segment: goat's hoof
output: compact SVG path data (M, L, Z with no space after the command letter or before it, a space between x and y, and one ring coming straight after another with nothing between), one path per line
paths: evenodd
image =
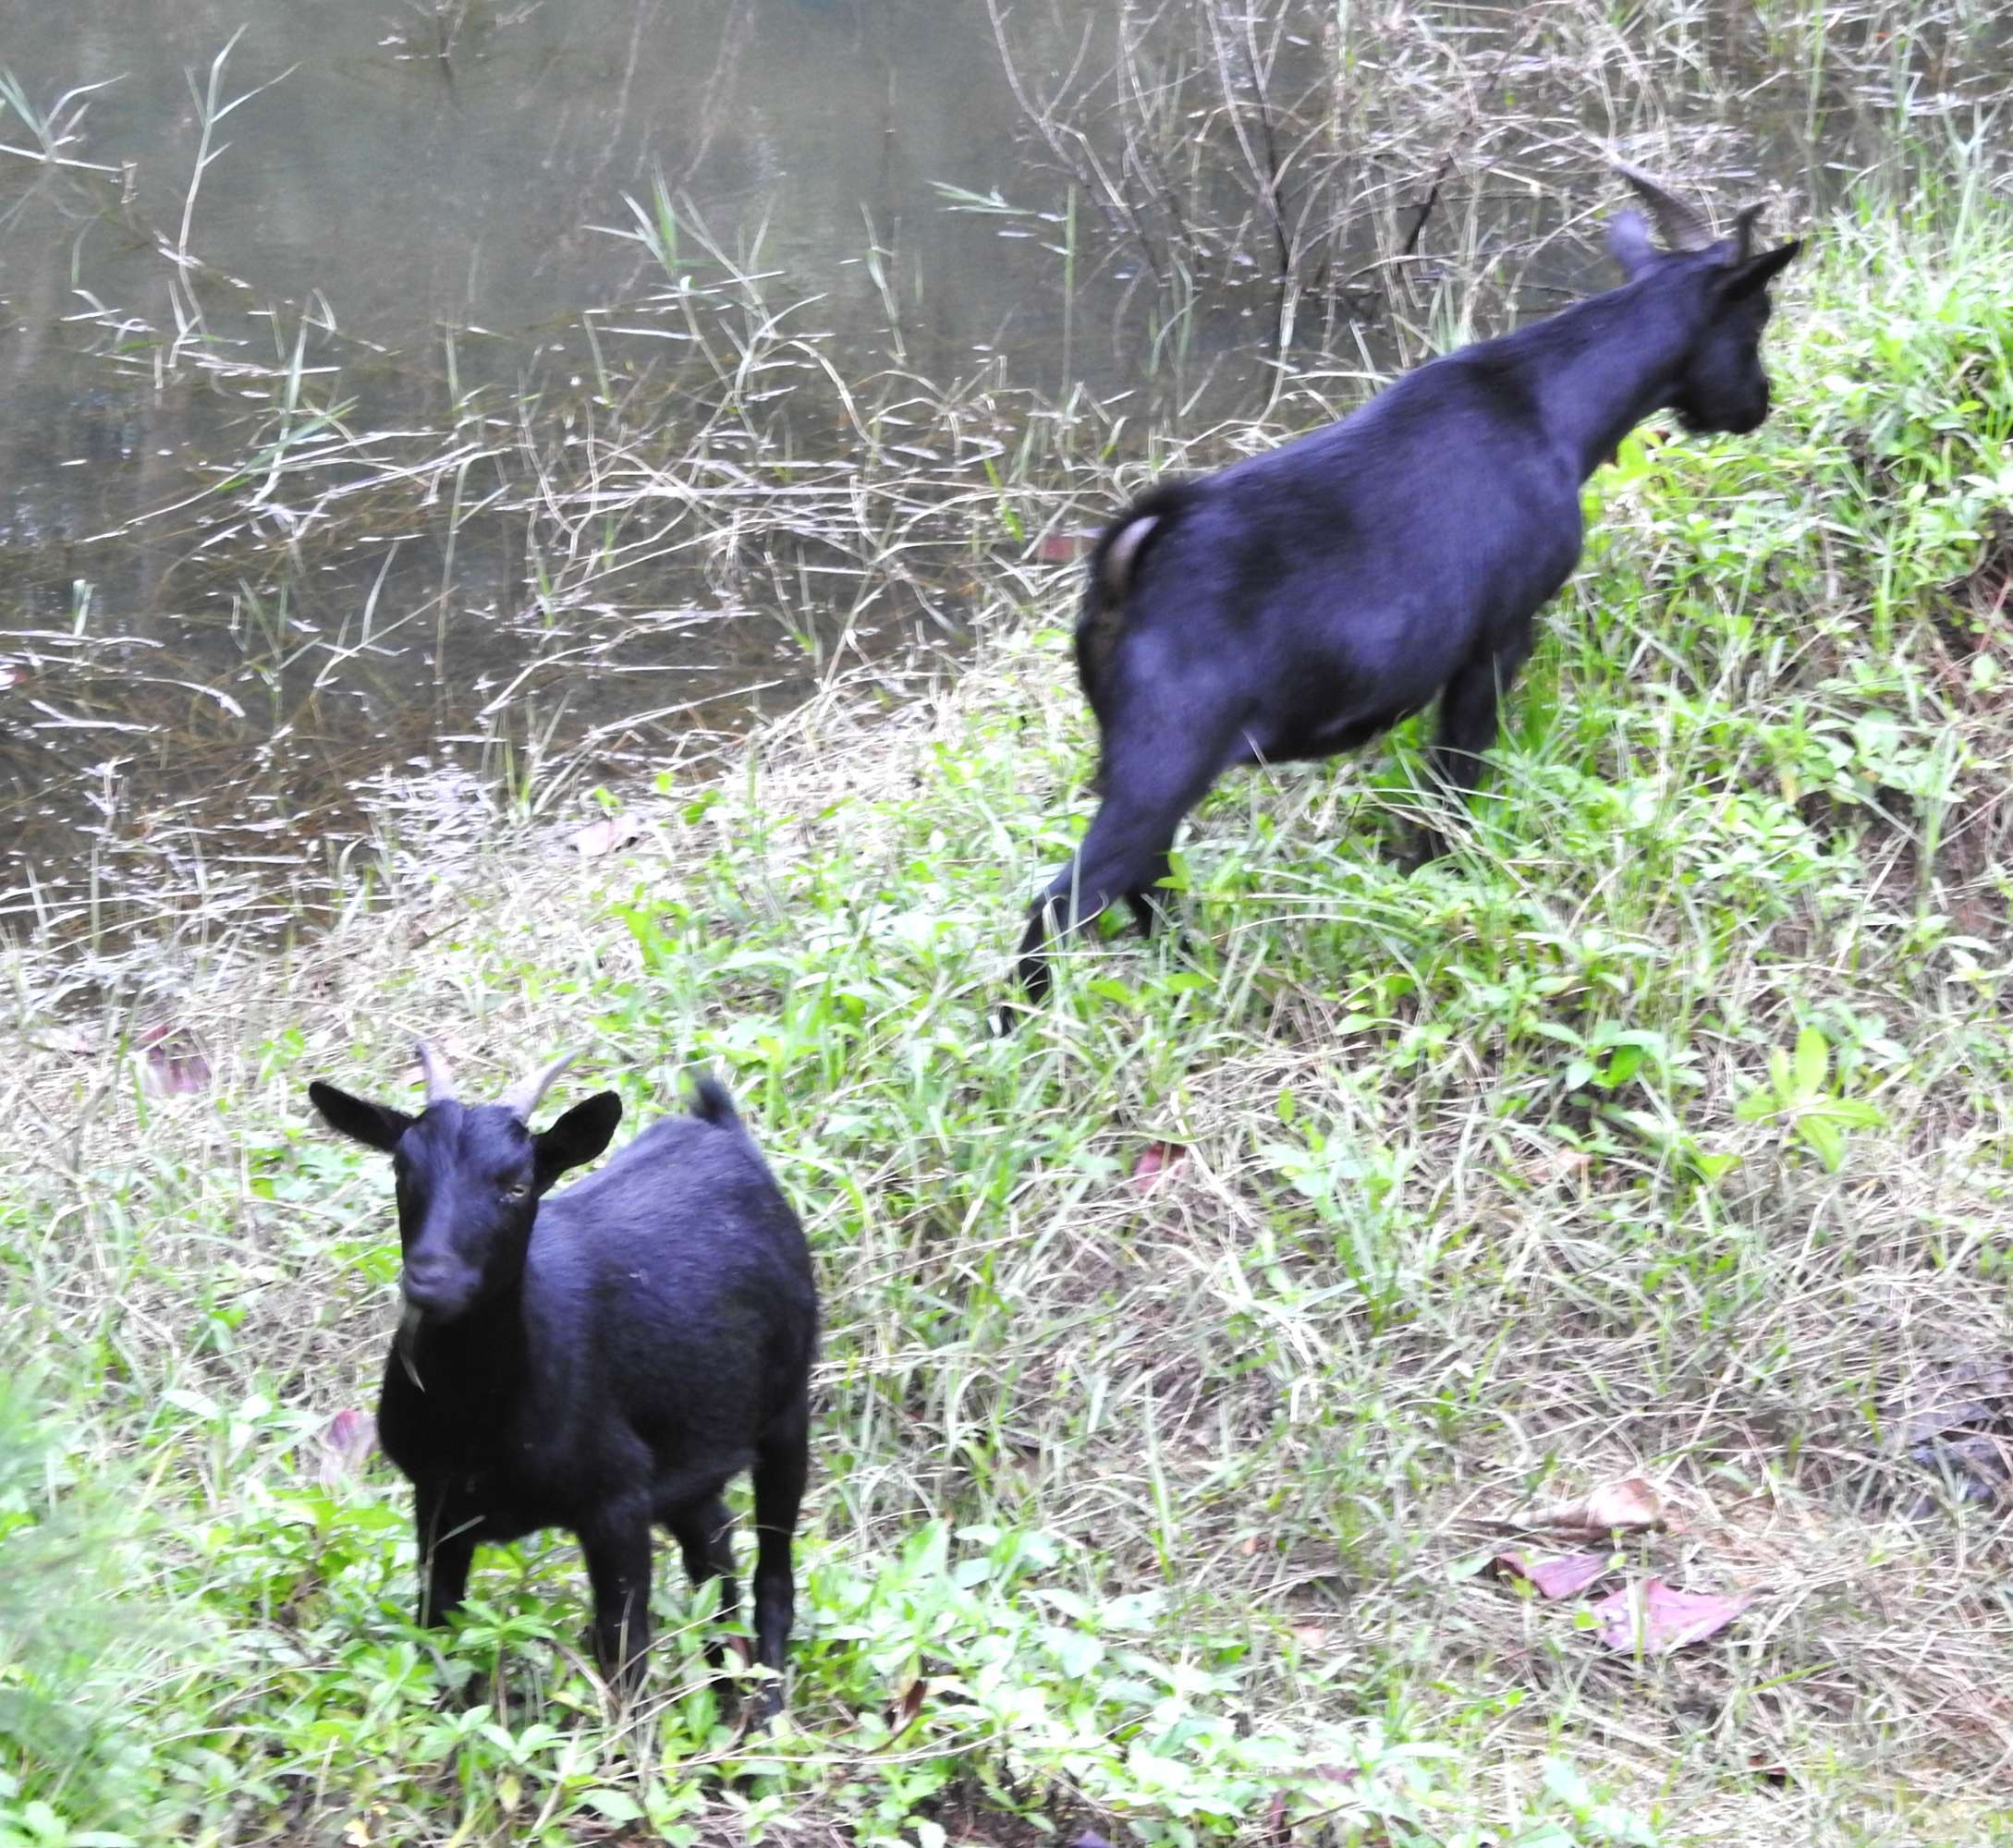
M462 1712L479 1704L498 1705L495 1695L484 1687L482 1678L464 1664L451 1663L443 1666L452 1668L456 1672L444 1672L438 1686L436 1704L444 1712Z
M723 1716L736 1718L738 1721L744 1718L746 1676L752 1657L743 1639L736 1637L725 1642L715 1642L706 1647L705 1659L711 1673L706 1685Z
M747 1690L742 1703L740 1730L744 1733L763 1732L782 1713L785 1704L783 1678L779 1673L765 1673L754 1686Z

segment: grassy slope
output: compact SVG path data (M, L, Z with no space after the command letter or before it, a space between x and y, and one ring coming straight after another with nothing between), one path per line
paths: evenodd
M30 1047L0 1084L6 1145L30 1158L0 1192L7 1343L40 1358L0 1433L2 1842L84 1841L72 1828L232 1842L579 1841L642 1818L644 1840L844 1830L865 1839L1012 1839L1012 1808L1177 1841L1324 1810L1343 1841L1985 1842L2013 1729L2006 1505L1901 1518L1925 1481L1894 1461L1890 1437L1937 1368L2006 1354L2009 1103L2007 626L1942 587L1978 563L2010 485L2013 258L2002 219L1922 242L1838 225L1785 304L1774 343L1781 412L1758 440L1631 444L1604 477L1586 571L1553 613L1468 854L1407 880L1379 846L1407 806L1411 744L1334 768L1227 783L1186 838L1191 954L1119 939L1070 957L1052 1009L1007 1044L982 1030L1022 900L1086 818L1089 731L1066 667L1067 571L934 703L872 723L827 704L753 741L737 775L639 804L643 843L592 866L519 840L428 877L394 855L388 904L280 959L178 942L125 971L111 1027L167 1006L208 1033L217 1082L196 1097L144 1098L127 1065ZM411 1630L405 1501L386 1466L322 1487L316 1437L336 1407L366 1403L390 1317L387 1176L308 1124L308 1077L395 1089L407 1033L425 1028L484 1077L573 1039L639 1113L667 1105L692 1064L728 1077L804 1211L820 1255L829 1326L791 1725L752 1744L720 1727L689 1648L665 1644L646 1714L609 1719L579 1660L584 1583L569 1541L485 1556L473 1617L445 1650ZM1498 1516L1636 1472L1660 1484L1673 1526L1623 1550L1678 1585L1762 1595L1726 1636L1659 1662L1604 1653L1575 1616L1475 1576ZM27 956L15 970L23 1032L41 1035L84 977ZM1190 1151L1143 1192L1128 1173L1157 1140ZM891 1738L886 1707L922 1674L915 1721Z

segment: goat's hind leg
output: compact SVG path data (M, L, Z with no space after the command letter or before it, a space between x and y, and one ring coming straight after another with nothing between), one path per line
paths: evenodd
M1075 855L1033 905L1019 949L1017 975L1030 1000L1041 1001L1052 983L1043 944L1051 934L1064 935L1092 921L1113 902L1125 898L1141 930L1148 931L1165 908L1155 885L1166 873L1169 851L1182 819L1208 789L1224 760L1229 727L1190 728L1183 748L1171 751L1160 739L1128 749L1107 747L1106 796ZM1002 1009L1002 1028L1012 1027L1014 1009Z
M757 1661L772 1673L757 1700L758 1718L772 1718L783 1706L786 1647L794 1622L795 1593L793 1550L794 1536L809 1469L808 1412L807 1408L785 1420L762 1441L752 1474L754 1514L757 1535L757 1562L752 1585Z
M723 1500L717 1495L702 1503L677 1511L664 1520L678 1545L688 1577L695 1589L713 1580L719 1581L718 1619L722 1626L732 1626L738 1611L738 1593L731 1539L732 1519ZM717 1634L705 1645L705 1660L717 1671L725 1661L725 1645Z
M1141 936L1151 939L1158 927L1172 922L1172 912L1162 884L1170 872L1169 856L1163 853L1151 869L1142 886L1127 893L1126 899Z

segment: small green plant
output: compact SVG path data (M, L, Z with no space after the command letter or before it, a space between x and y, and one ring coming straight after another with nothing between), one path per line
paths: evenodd
M1831 1048L1823 1032L1809 1025L1800 1030L1793 1051L1773 1048L1768 1054L1768 1082L1744 1095L1736 1105L1736 1116L1743 1122L1773 1124L1813 1150L1827 1172L1836 1173L1844 1166L1848 1131L1880 1127L1886 1119L1872 1100L1845 1095L1840 1083L1833 1078Z

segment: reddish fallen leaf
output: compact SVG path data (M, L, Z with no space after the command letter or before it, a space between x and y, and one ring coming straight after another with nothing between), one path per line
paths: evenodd
M1509 1550L1496 1554L1491 1563L1498 1575L1529 1582L1543 1599L1556 1599L1571 1597L1607 1574L1611 1565L1607 1555L1583 1552L1532 1562L1520 1551Z
M190 1095L206 1088L213 1078L210 1064L197 1039L186 1029L165 1025L151 1028L139 1035L136 1043L142 1054L141 1076L143 1088L156 1096Z
M604 857L633 844L641 838L643 831L640 822L627 817L604 817L584 826L569 837L569 844L582 858Z
M1605 1647L1633 1654L1658 1655L1703 1640L1726 1627L1755 1600L1752 1592L1728 1597L1676 1590L1653 1576L1636 1586L1626 1586L1592 1606L1589 1613L1600 1621L1599 1638Z
M375 1420L369 1413L347 1408L336 1414L321 1439L322 1453L316 1474L323 1489L334 1490L342 1480L359 1474L376 1442Z
M26 678L26 669L18 663L6 661L0 661L0 690L18 685Z
M1664 1526L1665 1518L1656 1490L1645 1478L1632 1477L1599 1488L1582 1500L1544 1509L1520 1521L1519 1526L1549 1527L1591 1535L1653 1530Z
M1043 535L1035 543L1034 557L1042 563L1063 564L1073 562L1087 552L1092 541L1092 535L1077 532L1051 532Z
M1161 1141L1148 1143L1136 1159L1128 1182L1133 1190L1144 1194L1168 1173L1185 1162L1189 1151L1185 1146Z

